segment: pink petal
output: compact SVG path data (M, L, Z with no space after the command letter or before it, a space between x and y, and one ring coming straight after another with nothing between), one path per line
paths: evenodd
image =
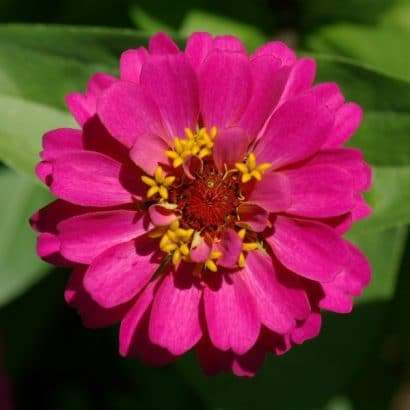
M306 92L315 96L321 100L322 104L326 105L333 113L342 106L344 102L344 97L340 90L339 86L335 83L322 83L313 87Z
M293 342L297 344L301 344L305 341L316 337L319 335L322 321L320 312L313 312L306 321L301 324L301 326L295 329L291 337Z
M257 205L249 203L241 203L238 208L238 213L241 221L236 224L239 226L244 227L251 230L255 232L261 232L268 226L269 222L269 213L264 209Z
M206 240L202 237L200 237L200 240L198 245L194 247L191 248L190 256L193 262L199 263L203 263L210 257L212 250L212 245Z
M79 130L67 128L63 128L61 129L57 129L47 132L43 137L43 151L39 154L43 160L50 161L55 159L58 157L74 151L80 151L84 149L83 144L81 131Z
M296 321L291 310L287 309L287 305L292 302L287 300L288 294L283 291L283 287L278 280L276 271L269 256L257 250L248 253L244 270L244 274L248 285L257 303L260 318L262 323L270 329L280 334L285 334L291 331L296 325Z
M137 137L148 132L158 135L165 135L159 111L153 99L140 87L136 84L126 81L119 81L102 94L98 101L97 112L102 122L113 137L117 139L127 147L131 147L134 143Z
M239 237L237 233L232 229L229 228L224 230L223 234L221 235L219 244L218 245L218 250L222 251L222 256L218 260L218 265L222 266L226 268L233 268L237 266L238 261L242 248L242 241Z
M160 204L154 204L149 207L148 211L152 224L156 226L165 226L170 224L177 219L175 212L171 209L167 208Z
M371 215L372 211L371 207L367 204L362 194L356 193L355 196L355 205L351 213L353 222L363 219Z
M188 155L184 160L184 162L182 166L184 173L187 177L193 180L197 179L196 178L197 172L200 172L203 168L203 162L198 156L194 155Z
M327 139L324 145L325 148L335 148L340 146L350 139L357 129L362 121L363 117L363 112L360 106L354 103L347 103L342 106L337 112L335 118L335 122L333 130Z
M345 170L351 175L353 184L353 189L359 191L368 189L370 187L372 180L372 171L370 166L363 161L363 155L360 150L353 148L333 148L321 150L313 157L309 160L308 165L328 164Z
M171 38L167 34L163 33L157 33L150 38L149 43L149 52L154 55L157 54L174 54L179 52L179 48Z
M144 62L148 56L148 51L143 47L139 47L141 48L127 50L122 53L120 60L120 76L121 80L131 81L138 84L140 80L140 75Z
M337 274L341 272L348 262L348 252L342 238L331 228L323 224L316 222L304 220L294 220L283 216L279 216L274 220L272 233L266 238L274 253L283 265L299 275L320 282L328 282L334 279Z
M97 303L106 308L111 308L120 305L129 301L146 285L158 268L162 258L154 253L158 250L158 246L156 242L146 237L142 237L134 240L116 245L108 249L94 259L87 271L84 278L84 287L90 294Z
M285 43L278 41L274 41L267 43L262 46L256 50L252 57L256 57L268 55L280 60L281 61L281 65L286 66L292 66L296 61L296 56L295 52L288 47Z
M316 97L308 95L304 95L293 99L285 103L275 111L268 124L263 135L260 139L255 149L257 159L259 163L267 162L271 163L275 169L304 159L317 152L326 139L332 128L334 120L332 114L326 106L320 104Z
M127 169L118 162L104 155L93 152L76 152L60 157L53 162L53 180L50 189L54 194L62 199L81 205L102 207L130 203L136 198L141 199L145 192L145 187L141 181L139 173L135 170Z
M250 351L243 355L234 355L232 366L232 371L236 376L245 377L252 377L256 375L260 368L263 364L266 354L266 349L257 344Z
M281 102L287 101L289 99L301 93L309 88L312 84L314 80L316 72L316 64L314 60L309 58L301 58L291 67L286 85L282 94L281 98Z
M36 165L35 169L35 173L40 180L45 184L48 186L50 186L52 182L52 165L50 162L46 161L41 161Z
M249 103L239 123L242 128L246 129L251 136L256 137L269 117L279 100L286 83L286 77L277 73L281 65L280 60L268 55L263 55L250 60L250 66L253 86L252 93Z
M351 313L353 306L353 300L350 294L346 292L342 289L338 287L333 285L333 283L327 283L322 285L324 296L319 302L318 306L322 309L338 313Z
M199 73L199 84L201 111L205 127L209 128L215 126L219 129L233 126L237 124L248 103L251 96L251 88L252 82L250 64L246 56L240 53L223 51L214 51L207 57L202 66Z
M161 137L149 134L144 134L137 138L130 152L130 156L134 163L149 175L153 175L159 164L167 164L168 160L165 156L165 151L170 148Z
M124 305L111 309L107 309L102 307L92 300L89 294L85 290L83 284L85 269L81 267L74 270L69 280L65 293L65 299L68 304L76 309L81 316L84 326L90 328L102 328L119 322L126 313L129 308L129 305Z
M290 207L286 209L286 213L301 216L315 218L323 218L341 215L350 211L353 207L355 202L354 193L353 179L349 173L342 169L333 165L311 165L288 171L282 171L289 183L291 192L291 203Z
M193 347L201 338L202 332L199 320L199 304L201 299L202 293L192 274L192 267L188 264L182 263L174 275L169 274L164 279L155 295L152 308L149 327L149 334L152 342L168 350L174 355L181 355Z
M195 70L198 71L202 63L213 48L213 40L211 35L207 33L193 33L189 38L186 45L185 52L188 59Z
M143 88L148 92L158 105L164 124L171 138L176 136L183 137L185 128L189 128L193 130L196 128L199 112L198 84L195 73L189 62L183 53L155 56L147 60L142 69L140 81Z
M60 252L60 241L57 235L50 233L46 232L38 236L36 249L38 254L43 260L56 266L69 267L73 265L73 263L69 261L62 256Z
M237 52L244 54L245 56L247 53L246 49L242 42L237 38L232 35L223 35L221 36L216 36L213 42L213 49Z
M200 365L202 369L207 376L213 376L219 373L224 371L226 372L230 370L232 362L232 352L228 351L224 352L214 347L212 343L208 337L203 336L197 346L196 351Z
M247 285L238 272L227 277L222 275L220 285L214 288L206 287L204 291L204 299L205 315L210 338L214 346L219 349L225 351L232 349L234 353L241 355L247 352L255 345L260 329L260 321L257 304Z
M72 93L66 96L66 102L72 114L81 127L96 113L96 104L97 98L102 92L118 80L114 77L101 73L97 73L91 77L87 85L87 90L85 95L78 93Z
M262 181L254 183L250 188L250 190L246 196L246 201L260 206L268 212L278 212L286 210L291 204L291 194L289 182L283 173L267 172L262 176Z
M95 257L99 255L107 249L117 244L131 240L145 233L149 228L149 224L146 218L134 211L118 210L89 213L70 218L58 224L59 238L61 242L61 252L67 259L86 264L90 264Z
M222 173L225 169L225 165L227 165L228 169L232 168L236 162L241 162L245 156L249 143L249 136L244 130L238 127L225 128L218 132L213 150L213 158L216 166Z

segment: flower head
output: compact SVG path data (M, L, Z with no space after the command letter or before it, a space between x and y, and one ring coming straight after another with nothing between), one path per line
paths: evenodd
M82 129L58 129L45 134L37 174L58 199L32 216L33 227L39 231L38 252L48 262L74 268L65 299L80 312L87 327L98 327L120 322L120 354L137 357L154 365L166 364L194 347L205 373L231 371L238 375L254 375L267 353L281 354L320 333L321 308L345 314L352 309L352 300L370 280L370 267L361 252L342 237L353 222L370 214L361 192L369 188L372 175L359 150L343 147L361 122L362 112L356 103L346 103L336 83L313 84L316 63L308 58L297 59L293 51L280 42L269 42L249 57L240 41L232 36L214 37L198 32L190 37L183 53L164 33L152 36L148 49L127 50L121 57L119 79L101 73L91 78L85 94L69 94L67 104Z

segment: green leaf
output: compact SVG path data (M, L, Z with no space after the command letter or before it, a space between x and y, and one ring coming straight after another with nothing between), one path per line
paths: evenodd
M212 14L208 12L197 10L193 10L188 13L183 22L180 29L180 33L184 36L188 36L193 32L204 31L216 35L231 34L236 36L242 40L250 52L254 50L265 42L266 38L260 30L253 26L224 17Z
M28 220L31 214L50 200L49 194L24 177L18 175L2 167L0 171L0 190L2 194L2 200L0 204L0 306L6 304L29 288L50 270L50 265L42 262L36 254L36 235L29 225Z
M41 137L45 131L55 128L76 126L65 105L64 98L69 92L85 90L88 78L95 72L104 72L116 74L118 70L118 58L124 49L137 47L146 43L147 38L133 31L95 28L33 25L2 25L0 29L0 159L11 167L34 178L34 166L39 160L38 156L41 146Z
M410 53L404 52L410 43L410 32L399 30L393 27L370 27L347 24L340 24L327 27L322 29L310 37L307 42L307 46L314 51L339 55L351 58L357 61L404 79L410 80Z

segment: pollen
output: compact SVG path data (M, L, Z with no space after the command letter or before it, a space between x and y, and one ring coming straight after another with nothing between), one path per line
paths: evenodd
M141 179L144 183L150 187L147 192L146 197L150 198L157 194L164 200L167 200L169 196L168 189L175 181L175 176L164 176L163 168L159 165L154 172L154 178L146 176L142 176Z
M239 257L238 262L239 267L243 268L245 266L246 260L246 256L245 252L247 252L258 249L259 247L258 243L257 242L242 242L242 250ZM241 229L238 233L238 235L242 241L244 241L245 237L246 237L247 233L246 229Z
M271 168L271 164L267 163L264 163L257 165L255 153L251 153L247 156L246 163L236 163L235 168L242 173L241 179L242 183L246 183L250 181L254 178L258 181L262 180L263 173L270 168Z
M165 151L165 155L172 161L172 166L176 168L180 167L188 156L194 155L202 159L212 154L215 139L217 135L217 128L213 126L209 132L205 127L199 129L199 131L195 133L190 129L186 127L185 132L186 138L174 138L174 149Z

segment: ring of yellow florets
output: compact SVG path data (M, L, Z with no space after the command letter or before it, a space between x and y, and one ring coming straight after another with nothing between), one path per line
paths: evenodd
M223 221L228 221L236 231L242 242L242 249L236 266L241 267L245 266L247 252L261 248L261 244L257 239L257 234L253 232L249 226L245 228L239 227L240 219L236 205L245 199L238 187L240 183L245 184L253 179L258 182L262 180L264 172L272 166L268 163L257 164L255 153L248 153L242 162L235 164L235 168L229 170L225 165L225 173L214 178L215 170L212 159L213 149L218 132L216 127L212 127L210 131L205 128L201 128L195 132L189 129L185 130L186 138L175 137L173 149L163 152L170 162L170 171L165 174L164 170L160 165L156 169L153 176L141 176L142 181L149 187L146 194L147 200L175 210L176 219L167 226L156 227L150 234L150 238L159 238L159 249L168 255L174 265L178 264L182 261L193 262L190 256L192 251L202 239L210 243L211 251L207 260L193 267L193 274L198 275L205 269L214 272L218 271L218 259L223 255L217 245L220 240L220 235L228 225L224 223L214 229L206 225L193 228L185 219L178 202L185 202L180 199L186 197L185 191L193 184L191 177L186 184L187 178L180 168L189 156L194 156L201 160L203 170L212 170L208 175L198 174L197 177L205 181L205 185L193 185L195 189L200 186L210 190L195 197L196 203L209 197L217 201L214 211L218 212L218 205L224 204L222 210L227 213ZM212 212L211 207L207 202L202 205L208 211ZM235 224L230 223L233 212L235 216ZM226 182L228 176L233 174L238 175ZM218 195L223 197L218 199ZM228 200L230 205L226 205Z

